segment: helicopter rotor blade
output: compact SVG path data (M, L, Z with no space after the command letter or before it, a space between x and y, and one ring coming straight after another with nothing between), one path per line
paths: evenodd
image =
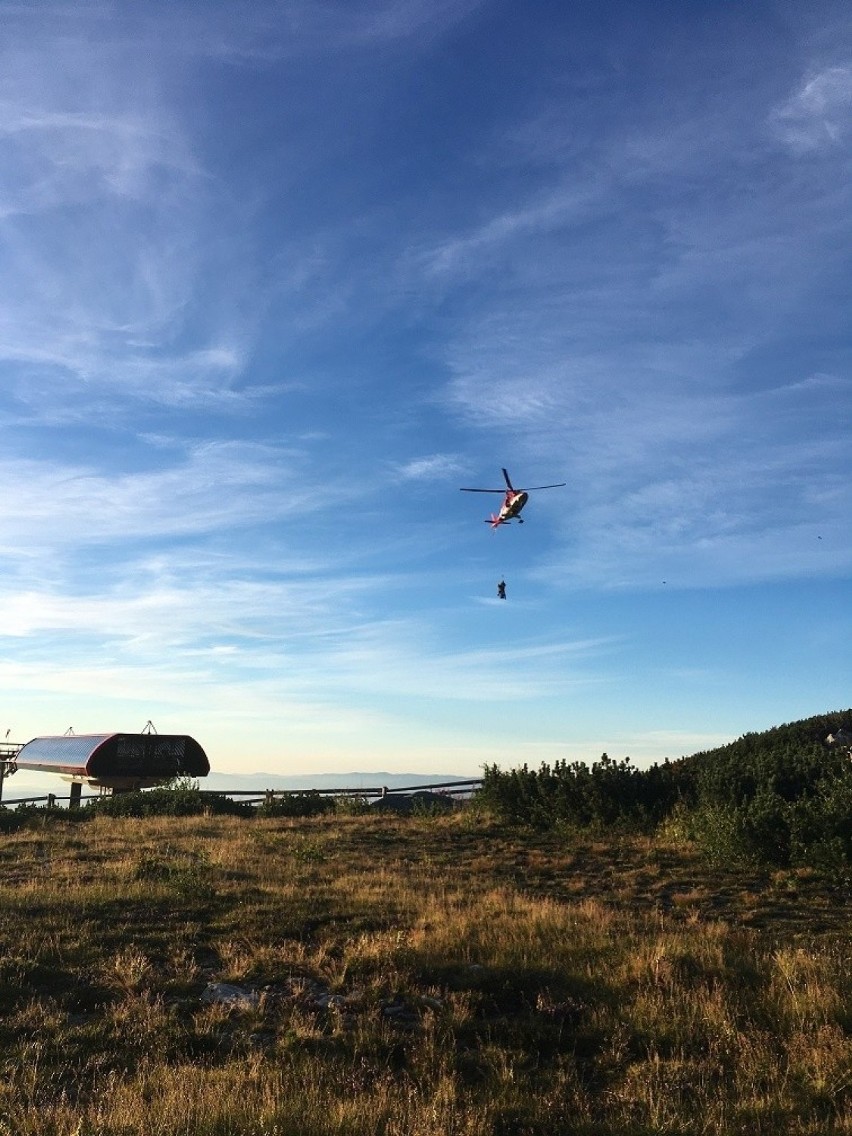
M560 487L564 487L568 483L554 483L546 485L533 487L520 491L516 490L512 484L507 470L503 467L502 471L506 485L511 493L526 492L536 490ZM505 489L471 487L462 487L460 491L468 492L491 493L505 494Z

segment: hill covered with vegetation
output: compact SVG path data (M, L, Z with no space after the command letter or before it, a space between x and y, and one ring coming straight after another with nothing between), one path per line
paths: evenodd
M711 858L745 860L785 866L808 866L847 876L852 870L852 762L848 741L830 743L827 738L852 734L852 709L828 713L741 737L731 744L640 770L627 758L616 762L605 755L592 764L559 762L532 770L527 765L508 771L486 767L481 799L505 819L544 828L557 826L606 831L614 826L647 832L663 824L694 840Z

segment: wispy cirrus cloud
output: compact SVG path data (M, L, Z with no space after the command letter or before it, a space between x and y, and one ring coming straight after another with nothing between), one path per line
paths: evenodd
M0 318L0 363L14 376L6 386L6 403L44 421L68 420L75 415L128 407L128 400L151 404L230 408L239 402L236 388L244 368L259 305L242 299L252 269L239 240L244 216L201 159L180 105L168 96L171 77L162 54L145 54L130 36L112 35L95 10L33 22L18 16L33 36L7 38L0 48L0 284L6 298Z
M186 48L242 63L255 59L286 59L320 55L346 59L349 54L411 45L413 40L421 48L454 27L483 4L485 0L356 0L350 3L339 0L259 0L249 13L229 6L195 22L195 43L187 39Z
M572 482L564 554L554 557L539 577L589 585L643 586L671 575L717 584L846 572L852 548L840 535L831 551L816 548L817 528L841 534L847 456L833 428L852 407L852 390L840 371L820 373L808 351L791 360L789 347L797 321L817 318L842 339L832 285L848 243L850 190L842 171L778 176L774 163L785 162L765 138L766 107L755 90L741 107L722 99L693 102L681 117L668 105L648 101L631 132L620 118L616 130L585 124L579 148L556 112L530 122L530 141L515 123L510 142L519 163L530 161L536 171L526 198L440 240L420 262L428 285L453 298L463 312L444 344L446 405L466 422L512 438L513 447ZM840 141L847 125L848 76L845 68L833 68L806 85L776 115L789 137ZM824 313L815 297L825 291L829 301Z
M473 650L447 650L432 640L430 625L414 618L405 620L374 620L349 628L322 644L322 650L314 656L309 652L300 656L301 679L357 694L382 695L450 703L471 699L490 703L500 689L510 685L513 697L520 701L548 696L555 697L567 690L607 681L596 669L596 661L617 648L617 640L608 637L528 643L512 648L502 641L490 647Z
M533 236L542 236L557 230L562 233L589 217L596 201L601 201L595 186L579 187L562 186L519 208L499 212L467 234L447 238L433 247L422 250L415 256L428 276L461 275L480 275L492 258L503 258L507 248L523 242Z
M461 473L466 468L466 464L460 455L439 453L412 460L398 467L398 476L405 480L429 480L451 476Z
M99 543L119 543L122 539L202 534L275 521L297 512L302 515L327 507L336 495L332 484L311 488L303 483L297 498L285 490L293 475L293 463L286 453L258 444L229 441L190 446L183 459L167 465L160 456L156 468L141 471L105 474L97 469L45 461L0 459L0 476L6 489L0 501L0 520L7 543L7 556L29 547L61 546L67 549Z
M770 117L770 124L777 135L794 150L805 153L840 145L848 135L852 126L852 65L826 67L812 75L780 106L774 109Z
M484 0L368 0L364 3L323 3L319 5L298 0L284 8L296 28L310 27L330 35L333 42L343 46L372 46L409 40L416 35L421 40L441 35L483 4Z
M312 565L312 579L305 579L307 565L282 567L278 576L271 580L269 570L250 572L241 560L222 555L216 565L193 565L184 557L177 556L175 564L145 571L143 562L104 567L102 585L94 592L84 579L76 590L17 588L12 578L0 593L0 635L15 639L38 639L44 632L69 634L111 651L119 647L130 658L151 660L162 648L191 659L211 652L230 667L258 669L282 662L281 653L292 652L296 643L302 652L313 637L325 644L330 636L344 636L352 632L353 617L349 610L353 602L382 586L377 578L330 575L328 564Z
M310 742L326 755L339 745L349 754L368 744L365 753L395 752L395 763L409 759L421 742L411 743L411 715L428 717L431 731L447 740L430 759L446 767L466 731L456 718L467 703L486 706L509 684L516 703L558 698L608 683L601 664L620 644L613 637L544 639L507 648L503 641L488 647L453 651L436 636L430 619L357 618L356 611L371 591L376 599L384 589L382 579L311 576L300 584L289 575L274 581L226 580L220 571L215 582L191 578L134 587L128 580L113 591L103 587L77 596L41 592L0 592L0 623L6 630L7 653L15 662L0 662L0 677L16 715L36 720L38 697L48 700L50 716L70 719L78 729L114 727L117 713L154 717L157 728L196 733L214 756L248 745L257 756L268 752L273 737L276 764L292 755L304 768ZM506 725L500 724L489 757L496 760ZM59 728L40 712L42 733ZM480 756L485 722L474 731Z

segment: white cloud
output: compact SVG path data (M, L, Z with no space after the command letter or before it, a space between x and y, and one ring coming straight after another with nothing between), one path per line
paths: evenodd
M325 644L317 663L316 679L323 675L331 686L372 695L414 699L419 703L476 701L489 702L499 698L502 691L510 690L512 699L520 702L561 695L568 690L604 681L594 668L594 660L611 651L616 643L611 638L589 639L509 645L502 641L492 647L472 650L448 649L435 641L429 627L413 620L384 620L352 628L336 640Z
M597 197L597 191L591 187L560 187L520 208L498 213L468 234L447 238L435 245L414 254L414 262L420 265L428 276L441 277L447 275L479 275L491 261L505 255L507 248L534 235L545 234L554 230L564 231L589 216Z
M0 627L7 638L32 641L31 647L20 643L16 650L38 650L45 639L50 654L57 650L56 632L76 639L70 654L87 653L111 656L119 652L125 659L151 666L167 651L171 660L199 660L232 671L277 667L298 648L299 654L309 649L312 638L324 646L330 638L351 634L346 610L360 594L378 585L358 578L340 579L318 575L309 580L300 579L292 568L275 580L240 578L228 562L219 565L215 580L199 566L194 576L182 579L176 568L149 579L140 571L104 569L109 581L95 592L19 589L9 586L0 595Z
M135 117L101 111L68 111L15 102L8 98L0 100L0 138L25 158L3 176L4 197L0 202L0 215L8 217L16 213L29 215L62 205L115 195L119 198L146 199L154 192L163 192L166 187L159 178L164 172L197 178L201 172L191 158L173 124L137 113Z
M378 3L373 0L362 7L348 3L319 5L330 17L331 26L345 43L373 45L418 37L433 37L442 34L483 4L485 0L382 0ZM306 9L316 11L317 4L309 4Z
M567 333L561 361L559 336L547 341L548 325L537 335L538 314L507 315L492 338L484 331L454 346L453 365L458 374L447 386L447 400L471 422L510 435L520 460L542 472L541 480L566 480L570 485L559 500L535 499L529 513L560 533L566 548L541 567L539 578L583 587L655 587L661 579L710 586L796 576L843 574L852 559L852 542L842 518L852 507L848 486L848 450L839 427L852 403L852 386L844 377L822 374L749 390L730 381L732 363L714 344L609 345L593 356L573 346ZM835 533L831 551L816 546L818 530Z
M808 152L839 145L849 131L852 120L852 65L827 67L806 80L798 90L783 104L774 110L770 118L771 125L780 138L797 151Z
M777 152L762 146L732 104L699 101L689 122L646 107L632 136L620 115L595 144L590 123L582 159L566 144L548 167L541 159L542 133L560 131L556 113L534 125L535 177L512 211L495 206L494 215L435 245L419 262L427 287L443 287L462 313L445 342L445 406L468 426L512 441L513 450L547 480L569 480L566 501L535 501L535 511L560 531L566 547L539 570L539 577L587 587L648 587L665 578L718 584L845 572L852 554L850 540L840 538L829 556L811 546L814 528L842 529L848 456L836 429L850 408L852 389L841 375L808 376L818 354L806 348L791 358L798 323L821 309L817 296L832 297L849 241L848 178L776 177ZM824 71L783 108L781 119L791 129L846 128L852 88L846 68ZM843 335L836 317L827 335ZM524 155L516 126L512 144Z
M250 14L242 11L235 18L233 9L227 8L199 22L196 28L196 49L238 62L259 58L266 59L297 57L303 55L337 56L346 52L372 50L402 45L410 46L413 40L420 46L445 33L483 4L483 0L317 0L275 0L253 4Z
M174 407L210 406L228 410L262 396L259 390L236 393L262 300L246 298L252 267L241 239L247 205L231 199L199 159L189 123L171 96L168 53L142 51L125 26L117 33L95 10L22 22L0 49L0 285L6 297L0 317L0 361L11 366L9 387L23 413L49 423L128 412L128 399Z
M157 539L172 536L220 532L261 522L268 524L292 514L304 515L329 505L335 490L332 485L312 488L302 484L298 495L288 491L293 469L287 455L268 446L236 442L211 443L190 448L184 460L148 471L105 474L91 468L24 459L0 458L0 476L6 489L0 501L0 523L8 541L6 555L22 555L29 548L61 547L66 551L96 543L117 544L128 538Z
M398 475L405 480L429 480L449 477L461 473L466 465L458 455L440 453L412 460L398 468Z

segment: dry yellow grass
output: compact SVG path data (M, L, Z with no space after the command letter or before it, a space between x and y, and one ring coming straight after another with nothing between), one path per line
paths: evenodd
M626 838L605 842L513 831L470 813L437 819L362 816L285 820L218 818L97 821L37 828L2 838L0 849L0 1135L13 1136L329 1136L346 1133L391 1136L702 1133L852 1133L852 988L847 898L808 875L790 888L776 877L706 871L688 847ZM258 994L256 1006L235 1008L201 1000L209 982L236 982Z

